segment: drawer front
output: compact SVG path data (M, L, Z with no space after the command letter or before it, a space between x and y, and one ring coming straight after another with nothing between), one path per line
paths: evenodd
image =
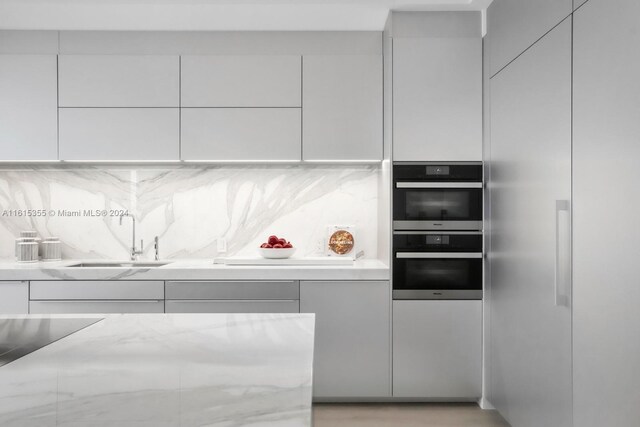
M90 313L105 314L134 313L164 313L164 301L160 300L154 301L30 301L30 314L86 314Z
M32 300L160 300L164 299L164 281L32 281L30 284L30 299Z
M215 301L199 300L176 300L172 301L166 301L166 313L299 313L299 301L295 300L266 300L260 301L240 300L219 300Z
M238 300L295 300L299 299L299 283L296 281L223 281L201 282L174 281L166 283L166 299L191 300L223 300L227 299Z

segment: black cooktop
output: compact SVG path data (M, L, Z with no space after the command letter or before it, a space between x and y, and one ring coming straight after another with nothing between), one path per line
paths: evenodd
M0 367L12 362L24 356L100 321L104 319L101 318L66 318L44 319L32 319L26 318L20 319L6 318L0 320Z

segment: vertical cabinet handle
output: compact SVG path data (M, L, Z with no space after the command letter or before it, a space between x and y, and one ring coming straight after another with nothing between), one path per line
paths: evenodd
M554 279L555 299L555 305L569 307L571 299L572 273L571 234L571 205L569 200L556 200L555 219L555 275Z

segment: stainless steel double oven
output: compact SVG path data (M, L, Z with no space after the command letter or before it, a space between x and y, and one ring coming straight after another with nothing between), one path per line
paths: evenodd
M394 163L393 196L393 299L482 299L483 263L483 240L482 235L483 213L483 196L482 163Z

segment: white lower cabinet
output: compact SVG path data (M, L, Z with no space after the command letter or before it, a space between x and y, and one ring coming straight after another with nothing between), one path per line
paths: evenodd
M257 300L253 301L249 300L166 300L166 313L299 313L299 301L295 300L273 300L269 301L261 300Z
M166 285L166 313L299 313L299 283L295 281L168 281Z
M164 313L164 300L142 301L143 300L132 301L82 301L78 300L64 301L61 300L57 301L30 301L30 314L78 314L87 313L112 314L125 313Z
M393 396L399 398L410 398L461 401L475 400L481 397L482 353L482 301L408 301L393 301Z
M27 281L8 281L6 282L0 282L0 314L27 314L29 311L29 286Z
M304 313L316 313L316 333L314 367L314 397L327 399L338 398L378 398L391 396L390 377L390 285L388 281L302 281L300 285L300 311Z
M164 281L146 281L116 280L112 281L104 280L99 281L67 280L59 281L34 281L30 282L29 312L33 314L82 313L164 313Z

